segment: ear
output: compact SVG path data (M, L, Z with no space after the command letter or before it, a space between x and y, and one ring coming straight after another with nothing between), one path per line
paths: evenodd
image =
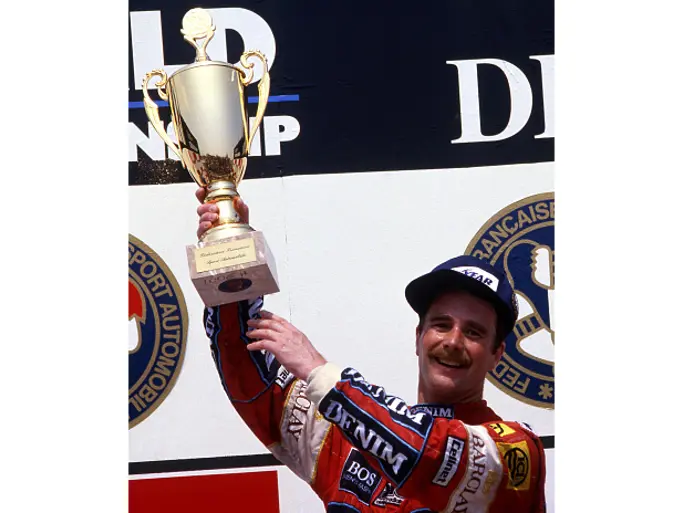
M505 350L505 342L502 342L500 346L496 351L494 354L494 360L492 365L490 369L488 369L492 371L496 366L500 360Z
M419 324L416 328L415 333L415 341L416 339L415 346L415 352L416 356L419 356L420 338L420 334L421 330Z

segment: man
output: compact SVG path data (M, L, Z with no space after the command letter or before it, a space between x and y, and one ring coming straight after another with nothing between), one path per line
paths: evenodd
M486 373L494 368L504 351L504 340L518 319L514 292L506 276L493 267L471 256L453 258L407 285L406 298L419 317L416 333L416 354L419 362L418 405L410 407L385 389L367 382L358 371L328 363L303 333L287 321L262 309L262 299L206 309L205 322L214 357L225 391L241 417L260 440L282 462L312 487L331 513L372 512L427 512L431 511L535 513L544 511L545 456L539 438L524 424L503 421L486 404L482 397ZM217 220L215 204L199 206L199 236ZM248 210L242 200L235 200L239 212L248 223ZM205 197L201 189L196 193L201 202Z

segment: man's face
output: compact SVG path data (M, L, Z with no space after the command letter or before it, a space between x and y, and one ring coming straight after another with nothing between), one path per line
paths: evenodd
M463 291L444 293L432 303L424 319L422 327L418 327L416 333L416 352L419 364L419 388L420 402L450 403L476 401L482 398L484 382L487 372L493 369L504 351L504 344L494 352L497 314L493 306L486 301Z

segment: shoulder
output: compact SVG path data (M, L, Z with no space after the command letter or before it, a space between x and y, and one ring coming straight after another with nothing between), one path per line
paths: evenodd
M480 424L483 426L494 436L498 438L507 438L511 437L516 438L523 437L538 438L538 436L533 429L528 423L519 421L494 420Z
M538 455L544 453L543 447L540 438L533 430L530 425L524 422L497 420L498 421L488 422L481 425L486 428L488 433L496 444L500 453L503 458L509 453L521 455L525 455L529 458L533 458Z

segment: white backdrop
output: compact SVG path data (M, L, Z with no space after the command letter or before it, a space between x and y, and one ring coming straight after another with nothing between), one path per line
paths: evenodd
M553 190L553 162L479 168L378 172L244 180L238 189L250 207L252 227L264 232L277 260L281 292L266 298L266 308L288 319L301 329L330 361L358 368L370 381L381 384L410 403L416 400L417 372L414 350L414 330L417 318L404 299L404 287L409 281L447 259L463 253L472 238L492 215L519 199ZM130 431L130 462L262 453L267 452L234 412L219 382L202 325L203 306L189 278L185 246L196 242L195 184L130 187L130 232L158 253L173 272L185 295L189 317L188 344L182 370L173 390L153 414ZM528 421L540 435L554 435L553 411L526 405L487 383L484 396L503 419ZM278 466L282 513L324 511L314 494L288 470ZM548 450L547 496L549 511L553 511L553 450Z

